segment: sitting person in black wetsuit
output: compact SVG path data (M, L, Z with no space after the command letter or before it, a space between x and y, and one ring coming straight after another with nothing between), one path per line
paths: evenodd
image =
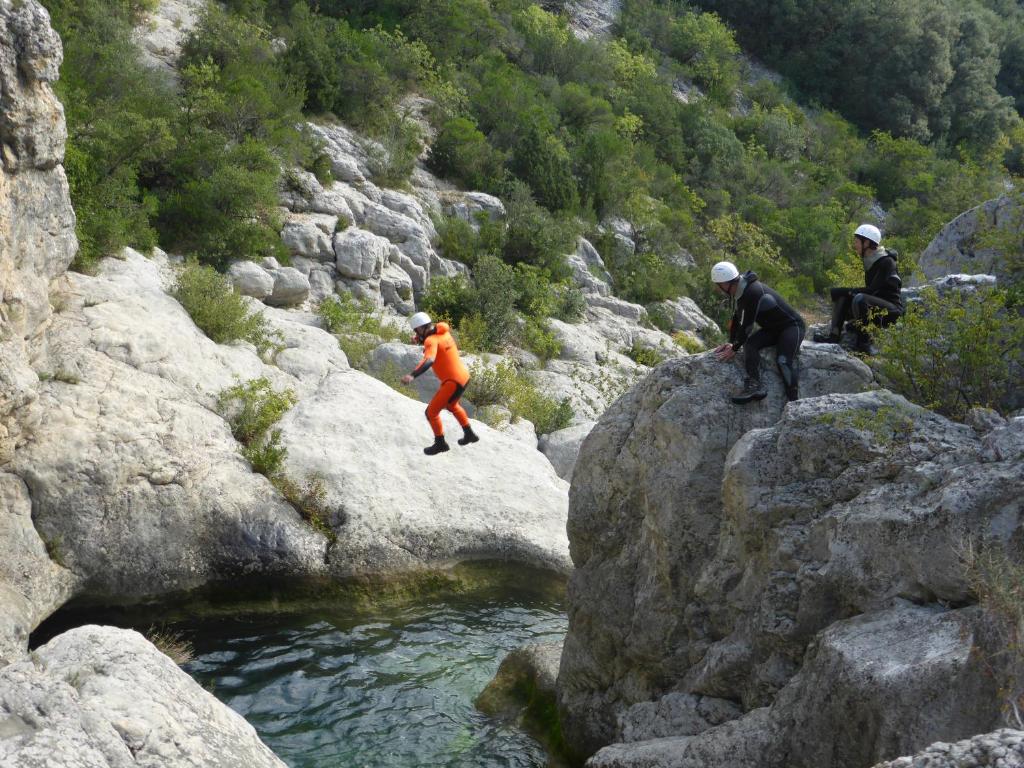
M863 261L865 274L865 288L832 288L830 292L833 305L831 325L827 333L815 333L812 340L819 343L839 343L844 323L849 319L857 332L856 351L868 354L873 354L869 326L883 327L897 321L904 311L901 295L901 279L897 271L897 253L880 246L881 234L878 228L869 224L863 224L855 231L854 248Z
M732 298L735 310L730 325L730 343L721 345L714 350L717 358L726 361L731 360L739 349L745 345L745 359L746 377L743 390L731 398L734 403L743 404L766 397L767 391L761 380L760 350L766 347L777 346L777 364L785 386L787 398L791 401L798 399L799 370L798 355L806 330L804 319L776 292L759 281L756 273L749 271L741 276L732 262L718 262L712 269L712 279L718 289ZM756 321L759 329L751 335L751 330Z

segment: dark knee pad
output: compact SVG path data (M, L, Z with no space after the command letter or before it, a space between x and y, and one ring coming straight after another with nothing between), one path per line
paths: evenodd
M777 358L777 365L784 384L788 388L797 386L799 377L798 360L791 360L787 355L779 355Z

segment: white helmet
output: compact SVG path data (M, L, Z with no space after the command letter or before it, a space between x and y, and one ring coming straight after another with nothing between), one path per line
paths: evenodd
M414 330L424 325L430 324L432 322L430 317L424 312L418 312L411 316L409 320L411 328Z
M881 241L881 233L877 226L869 224L862 224L855 230L855 235L862 237L872 242L876 245L879 245Z
M736 266L732 263L728 261L722 261L715 264L711 270L711 278L714 283L727 283L739 277L739 272Z

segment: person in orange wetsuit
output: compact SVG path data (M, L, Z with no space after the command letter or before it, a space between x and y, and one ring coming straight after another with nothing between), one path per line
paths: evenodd
M417 312L409 320L414 332L414 342L423 344L424 354L420 362L413 371L402 378L403 383L408 384L431 368L442 384L426 408L426 416L435 437L434 444L423 449L426 455L435 455L450 450L444 435L440 414L443 409L451 411L463 429L465 435L457 441L461 445L467 445L478 441L479 437L473 431L467 413L459 402L470 379L468 370L460 357L458 349L447 323L441 322L435 325L426 313Z

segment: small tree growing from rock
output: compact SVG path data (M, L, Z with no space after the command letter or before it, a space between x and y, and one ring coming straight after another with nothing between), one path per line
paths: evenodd
M955 419L962 419L973 406L985 406L1004 410L1017 382L1013 371L1024 353L1024 319L1011 304L1005 291L950 292L941 297L933 288L922 292L922 301L909 306L902 321L879 331L877 338L880 353L876 361L878 371L889 386L913 401Z

